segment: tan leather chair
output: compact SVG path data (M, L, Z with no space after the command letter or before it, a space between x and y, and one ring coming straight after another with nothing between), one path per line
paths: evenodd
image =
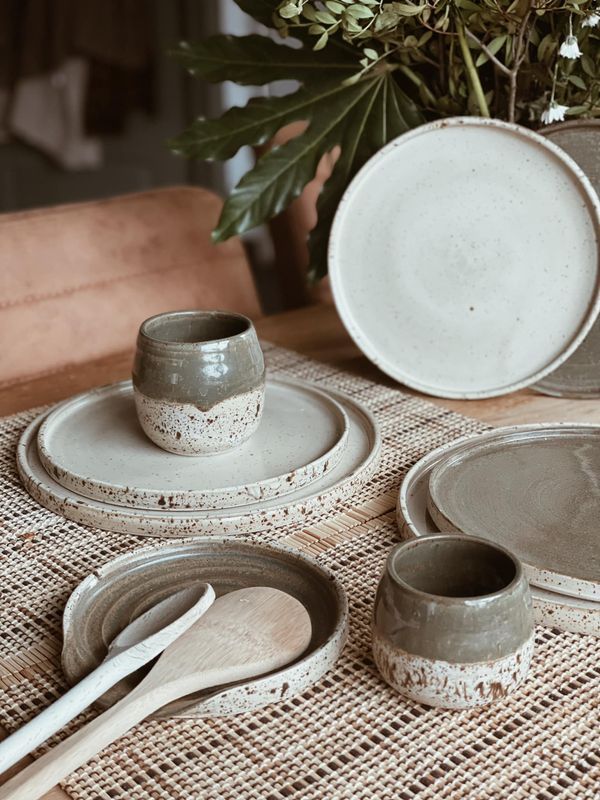
M0 386L6 386L133 347L137 329L143 319L160 311L190 308L220 308L238 311L255 318L260 316L260 306L252 277L240 240L233 239L215 247L209 237L218 217L222 200L204 189L176 187L123 196L107 200L0 215Z

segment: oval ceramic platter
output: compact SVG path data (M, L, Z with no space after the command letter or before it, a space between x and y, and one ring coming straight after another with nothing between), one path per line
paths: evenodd
M454 118L420 126L389 143L360 170L342 198L334 220L329 245L329 269L335 303L348 332L367 357L391 377L418 390L441 397L478 398L496 396L533 384L558 366L579 346L599 312L599 275L600 207L596 194L578 166L559 147L527 129L512 124L478 118Z
M274 524L303 522L309 513L327 509L351 495L374 474L378 463L380 448L380 434L375 420L371 413L359 403L336 391L328 392L343 409L348 419L348 436L346 446L339 464L321 478L284 496L224 509L204 510L134 509L84 497L62 486L46 472L39 458L37 446L37 435L44 418L44 413L31 423L22 435L17 450L17 467L24 487L35 500L48 509L68 519L105 530L151 536L184 537L202 534L229 534L253 532Z
M159 716L182 716L187 717L232 714L252 710L275 701L286 700L305 689L317 680L335 663L345 643L348 623L348 607L344 589L334 575L297 551L285 547L209 537L188 543L146 548L116 558L94 572L75 589L68 601L63 616L62 667L68 681L74 684L102 662L112 640L127 624L163 598L195 582L210 582L218 595L256 585L273 587L291 594L304 604L311 618L312 635L309 647L299 660L269 675L223 689L211 690L186 697L162 709ZM116 685L100 699L99 704L105 707L122 698L141 679L138 672Z
M44 421L37 436L39 457L47 472L66 488L86 497L117 505L149 509L217 509L242 505L285 495L319 479L337 466L344 452L348 433L348 419L340 405L329 395L310 385L290 381L269 379L266 386L264 413L259 428L249 440L231 452L203 457L184 457L165 452L146 437L138 422L130 383L126 382L85 393L58 406Z
M474 439L469 447L447 454L433 470L429 482L428 511L438 528L477 535L503 545L514 552L521 560L532 583L553 591L600 601L600 427L568 424L545 425L497 429Z
M563 397L586 398L600 397L600 321L596 320L595 324L579 347L562 365L535 385L536 389L546 394ZM574 120L550 126L543 130L543 135L564 150L581 168L589 178L597 194L600 195L600 120Z
M460 451L463 447L472 445L474 436L466 436L432 451L414 465L407 473L400 488L397 506L397 522L402 537L407 538L427 535L440 531L427 511L429 479L433 468L449 454ZM600 636L600 603L557 593L532 585L531 590L534 602L534 615L536 623L569 631Z

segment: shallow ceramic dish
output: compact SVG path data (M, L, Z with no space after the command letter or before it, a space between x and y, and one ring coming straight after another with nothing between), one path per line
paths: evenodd
M162 537L184 537L202 534L230 534L254 532L273 524L302 523L310 512L326 510L351 495L374 474L378 463L380 448L380 436L377 424L371 413L360 404L340 393L331 391L331 395L340 405L348 417L349 427L347 443L340 463L323 477L281 498L272 498L263 502L254 502L232 508L198 511L145 510L128 508L87 498L63 487L46 472L39 459L37 447L37 433L46 415L41 415L29 425L22 435L17 449L17 468L25 489L40 504L61 516L89 526L111 531Z
M211 537L189 543L147 548L114 559L86 578L73 592L66 605L63 620L62 667L69 683L75 683L102 661L114 636L133 619L166 596L194 582L210 582L218 595L255 585L269 586L288 592L301 601L310 614L312 625L312 638L308 649L298 661L269 675L220 691L211 690L184 698L161 709L161 716L207 716L233 714L251 710L292 696L306 689L332 667L344 647L348 622L347 600L343 587L333 574L299 552L279 546L242 542ZM139 673L114 686L99 702L103 707L111 705L126 694L140 678Z
M429 482L428 510L439 529L457 531L483 537L511 549L521 560L530 580L536 585L561 593L600 601L600 427L562 424L503 428L474 439L471 446L446 456L432 471Z
M346 328L365 355L390 376L418 390L442 397L479 398L500 395L534 383L557 367L576 349L594 322L599 310L599 277L600 205L594 190L575 162L553 143L527 129L508 123L478 118L453 118L421 126L390 142L366 164L350 184L337 210L329 243L329 269L335 303Z
M600 397L600 324L598 319L579 347L561 366L535 385L536 389L545 394L562 397L585 398ZM590 180L597 194L600 195L600 120L573 120L544 128L542 132L544 136L563 149L581 168Z
M58 406L44 421L38 435L39 460L60 485L86 497L127 507L151 509L217 509L238 506L288 494L318 479L336 467L344 453L348 432L348 421L345 412L331 396L310 385L293 381L268 379L265 406L259 429L252 437L232 452L194 458L177 456L160 449L144 435L137 420L131 384L126 382L87 392Z
M397 505L397 522L402 538L425 536L439 531L427 511L427 503L429 479L433 467L449 454L458 451L463 447L472 445L473 436L466 436L434 450L419 461L408 471L401 485ZM534 617L537 624L559 628L563 630L600 636L600 603L560 594L532 585L531 589L534 603Z

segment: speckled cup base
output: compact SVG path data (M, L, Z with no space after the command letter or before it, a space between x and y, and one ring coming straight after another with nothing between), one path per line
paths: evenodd
M134 396L139 421L146 435L156 444L165 450L179 455L198 456L220 453L233 449L242 443L254 433L260 423L264 404L264 383L250 391L227 398L205 411L192 404L150 398L134 387Z
M416 702L436 707L460 709L486 705L504 697L513 691L527 676L531 662L534 640L533 635L515 652L499 659L482 662L457 664L441 660L435 660L412 654L393 646L373 629L373 655L379 671L386 682L400 693Z

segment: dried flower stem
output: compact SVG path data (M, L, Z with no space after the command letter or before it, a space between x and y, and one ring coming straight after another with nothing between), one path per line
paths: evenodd
M465 66L469 79L482 116L488 118L491 116L485 95L466 39L464 27L462 23L458 23L457 28L457 33Z
M509 121L514 122L516 114L516 108L517 86L518 74L526 55L528 40L525 36L531 12L532 2L529 2L527 9L520 23L515 51L515 58L512 68L509 68L493 54L487 46L473 33L464 25L464 31L467 37L476 44L500 72L507 76L509 80L509 90L508 117Z

